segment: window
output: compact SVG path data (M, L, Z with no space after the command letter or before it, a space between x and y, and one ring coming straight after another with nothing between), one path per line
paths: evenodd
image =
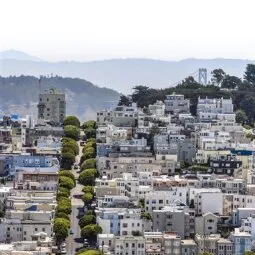
M135 248L135 243L132 243L132 248Z
M126 242L126 248L130 247L129 246L128 242L127 244Z
M38 231L38 228L35 228L35 231Z

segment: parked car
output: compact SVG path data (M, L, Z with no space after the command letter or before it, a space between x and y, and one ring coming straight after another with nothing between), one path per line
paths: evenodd
M72 229L70 229L70 233L69 231L70 235L71 235L75 234L74 233Z
M61 250L61 254L66 254L66 249L64 248L62 249Z
M66 247L66 243L64 241L61 245L61 248L65 248Z

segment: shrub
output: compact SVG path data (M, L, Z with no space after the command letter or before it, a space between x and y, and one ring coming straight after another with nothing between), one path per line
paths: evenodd
M96 138L96 130L94 128L88 127L90 128L84 129L84 133L85 133L87 139L94 138Z
M90 121L87 121L82 124L82 128L85 129L89 128L96 129L96 121L92 120L88 120Z
M62 150L63 152L63 149L67 151L69 148L69 152L70 150L73 151L74 154L77 155L79 154L79 147L76 141L72 139L67 137L63 137L62 140L62 148L63 146Z

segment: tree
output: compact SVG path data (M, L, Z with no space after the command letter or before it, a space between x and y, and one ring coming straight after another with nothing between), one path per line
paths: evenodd
M68 194L69 197L70 195L70 190L64 187L60 187L59 185L58 190L58 192L63 192Z
M73 173L71 171L67 170L62 170L59 172L59 176L63 176L71 178L75 184L75 177Z
M103 255L103 253L98 250L90 250L86 249L84 250L82 249L81 251L80 249L76 255Z
M238 110L234 113L236 113L236 122L239 123L245 124L248 120L248 118L245 112L244 111L239 109L240 110Z
M64 132L65 136L75 140L76 141L78 141L80 137L80 129L75 126L69 125L68 125L64 127Z
M80 128L80 123L79 119L75 116L67 116L64 120L64 121L63 125L65 126L69 125L76 126L78 128Z
M255 252L251 251L246 251L245 250L244 255L255 255Z
M96 217L93 215L85 215L79 220L79 224L80 228L82 228L88 225L95 224L96 222Z
M86 136L86 139L95 138L96 138L96 129L95 129L91 127L84 129L84 132Z
M212 80L213 84L217 84L215 85L220 86L221 83L225 77L226 73L221 69L215 69L211 72L212 76Z
M91 159L84 160L82 164L81 165L81 169L82 171L86 169L92 168L96 168L96 160L95 158L91 158Z
M73 153L67 152L62 154L61 165L62 168L70 170L72 166L75 161L75 155Z
M84 150L88 148L93 147L95 150L96 148L96 142L92 141L87 141L87 142L83 148Z
M62 212L66 214L70 214L71 212L71 200L68 198L66 198L62 197L59 201L58 199L58 204L56 208L56 211L57 213Z
M67 137L63 137L62 140L62 154L65 150L65 152L70 151L72 151L74 155L78 155L79 153L79 147L76 141L72 139Z
M238 88L242 83L241 79L235 76L226 75L221 84L222 89L223 88L232 89Z
M85 122L84 122L82 126L82 127L84 130L89 128L96 129L96 121L92 120L90 120Z
M255 84L255 65L253 64L248 64L246 68L246 70L244 76L245 81L246 81L252 84Z
M86 153L83 153L80 159L80 166L85 160L94 158L94 153L88 152L84 152Z
M87 205L91 204L91 203L93 199L93 194L88 192L85 192L87 193L83 194L82 198L83 202Z
M92 185L90 186L94 185L95 176L96 174L96 170L94 169L88 169L81 172L81 173L78 178L78 180L81 184L86 185Z
M82 192L87 193L95 194L94 193L94 186L92 186L86 185L88 186L84 186L82 190Z
M121 95L118 103L118 106L129 106L130 105L130 101L129 97L125 96L126 95Z
M201 87L201 85L195 80L193 76L188 76L190 77L185 78L181 83L176 86L176 88L181 89L197 89Z
M97 235L98 234L102 233L102 229L99 225L95 224L91 224L86 226L81 229L81 234L82 238L86 238L88 239L95 238Z
M67 198L69 198L69 196L67 192L58 192L57 194L57 198L56 196L57 200L58 200L64 197Z
M85 147L83 151L84 154L91 155L90 158L95 158L96 154L95 153L95 148L91 147Z
M141 218L144 219L152 221L152 217L150 213L148 212L145 212L141 213Z
M69 234L68 231L70 227L70 221L65 218L56 218L54 221L53 229L55 233L56 238L58 243L64 240L68 235Z
M68 215L63 212L56 212L55 217L56 218L62 218L66 219L70 221L70 219L69 215Z
M60 187L62 187L66 188L70 190L71 189L75 186L75 182L69 177L65 176L61 176L60 175L59 180Z

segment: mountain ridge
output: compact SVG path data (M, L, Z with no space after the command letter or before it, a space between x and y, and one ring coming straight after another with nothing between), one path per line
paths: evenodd
M38 77L42 75L54 73L52 74L66 77L79 78L91 81L93 83L101 87L105 87L113 89L125 94L130 94L132 91L132 87L139 85L145 85L154 88L162 88L171 87L172 85L198 70L200 68L207 68L208 78L209 80L212 69L221 68L228 74L237 76L241 78L248 63L254 63L255 60L218 58L210 59L206 59L190 58L179 61L174 61L134 58L119 58L117 59L99 60L83 62L73 61L61 61L57 62L37 61L24 61L12 59L3 59L0 63L0 75L4 76L15 75L32 75Z

